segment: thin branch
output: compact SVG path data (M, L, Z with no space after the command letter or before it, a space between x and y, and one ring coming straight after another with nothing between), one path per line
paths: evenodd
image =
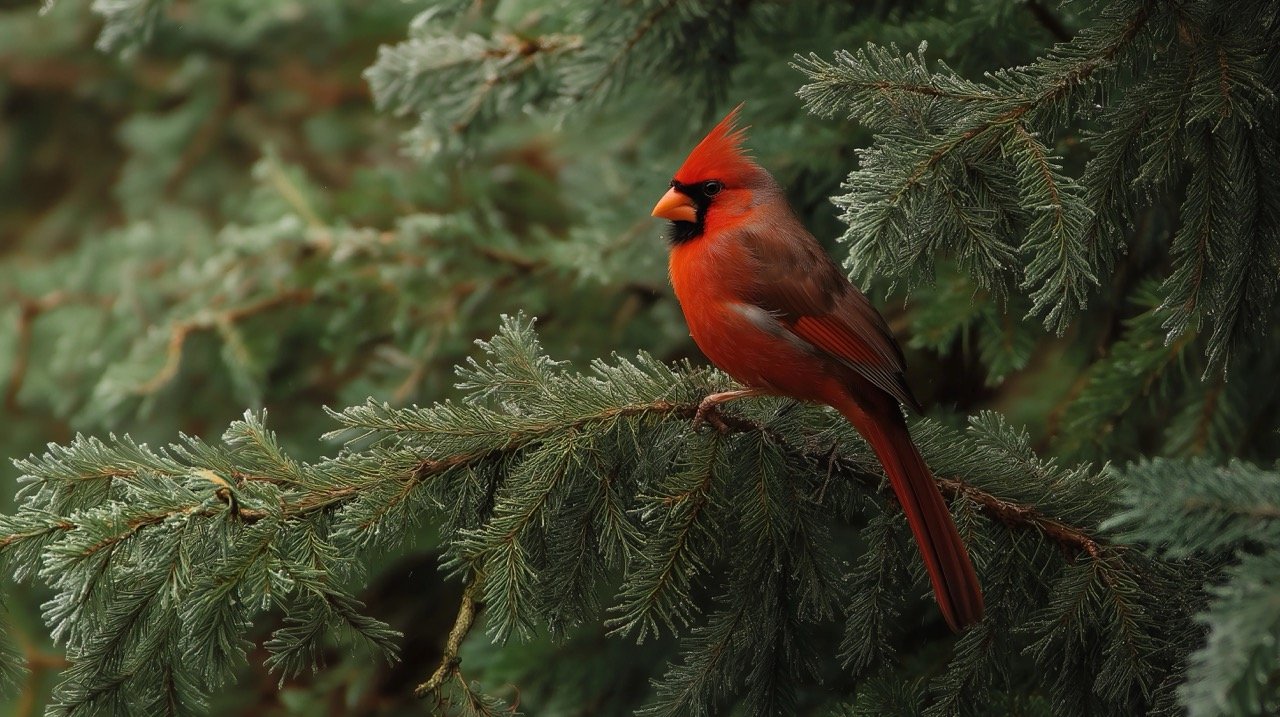
M1136 38L1150 16L1150 3L1143 3L1128 21L1115 41L1096 55L1081 62L1068 71L1063 73L1037 94L1025 98L994 117L982 120L937 147L922 163L918 164L901 187L894 193L893 200L894 205L911 188L920 182L926 174L955 149L995 128L1019 123L1023 116L1042 105L1057 101L1073 88L1087 81L1096 71L1105 66L1131 42Z
M472 628L479 610L475 598L479 583L474 577L464 590L455 622L448 636L443 654L438 667L428 680L415 687L415 697L424 698L437 693L444 684L450 679L461 676L459 669L461 662L459 654L462 643Z
M304 193L288 175L278 158L272 153L268 153L264 158L268 169L267 175L270 183L281 197L293 208L312 230L319 232L323 235L327 233L328 228Z
M0 536L0 553L14 544L22 541L41 537L45 535L73 530L79 525L67 520L57 520L33 530Z
M1205 452L1211 439L1212 423L1219 407L1218 404L1225 389L1225 379L1220 373L1211 387L1206 393L1197 421L1191 446L1195 452L1201 454Z
M501 60L500 66L484 80L464 111L462 119L454 123L451 129L457 133L463 133L483 108L484 102L497 87L514 82L535 67L539 55L576 51L583 46L581 37L552 35L534 39L528 39L510 35L503 37L505 48L487 50L484 57Z
M1232 108L1231 95L1230 68L1225 47L1219 45L1217 52L1219 75L1219 89L1223 98L1223 106L1219 117L1224 120L1230 116Z
M82 295L59 290L35 298L18 296L14 297L20 306L16 330L16 348L3 403L6 410L13 412L19 411L17 398L25 379L29 367L31 345L34 322L43 314L72 303L93 303L105 305L110 302L110 298Z
M919 95L946 99L962 102L989 102L1002 98L998 95L987 93L968 93L942 89L928 84L904 83L885 80L874 80L863 82L834 82L829 84L833 88L839 88L848 92L873 89L879 91L887 100L892 102L892 98L894 93Z
M1280 505L1268 504L1245 505L1220 503L1201 498L1190 498L1183 503L1184 511L1189 514L1194 513L1212 512L1221 514L1225 513L1258 521L1280 520Z
M156 392L175 377L181 364L182 354L186 341L191 334L242 320L250 316L268 311L285 304L305 303L313 297L311 289L290 289L238 307L211 314L202 314L176 323L171 326L165 362L161 369L150 378L134 387L132 392L139 395L146 395Z
M102 69L100 65L82 64L55 58L43 58L37 59L9 54L0 57L0 76L5 77L8 84L23 88L31 88L39 91L65 93L71 93L100 80Z
M584 92L577 95L576 99L584 99L593 95L603 86L622 63L626 55L630 53L657 24L659 19L678 5L680 0L668 0L664 4L654 9L643 21L636 25L636 28L627 40L613 56L590 87Z
M974 503L988 516L1011 527L1032 528L1064 548L1086 553L1094 560L1101 559L1104 545L1085 530L1046 515L1032 506L1007 501L957 479L941 477L936 479L944 495L950 497L962 497Z

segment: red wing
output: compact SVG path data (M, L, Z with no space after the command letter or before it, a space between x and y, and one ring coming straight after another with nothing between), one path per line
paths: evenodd
M903 377L906 362L885 321L861 292L851 284L812 237L791 216L788 221L775 223L769 236L755 233L744 234L743 241L758 262L759 283L754 287L752 298L756 304L776 317L796 336L839 363L853 370L879 388L915 410L921 410Z

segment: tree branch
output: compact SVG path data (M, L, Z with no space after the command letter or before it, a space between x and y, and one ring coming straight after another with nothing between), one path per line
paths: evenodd
M477 604L474 597L478 589L479 580L474 577L463 592L457 616L448 636L442 657L438 667L428 680L415 687L415 696L421 699L437 693L444 684L450 679L461 676L459 669L461 661L459 654L462 643L472 628L480 608Z
M478 464L519 451L553 434L623 417L640 415L669 416L691 422L697 414L699 402L685 403L660 400L610 408L599 413L564 422L550 422L535 427L497 448L457 454L438 459L423 460L413 471L388 479L406 482L402 495L407 495L412 487L426 478L442 474L459 467ZM988 516L1010 527L1034 530L1062 546L1098 557L1104 545L1087 530L1044 514L1034 506L1006 500L954 477L937 476L937 482L945 496L964 498L974 503ZM764 424L727 412L719 417L726 433L757 433L792 453L817 465L832 465L841 472L864 482L879 485L879 475L856 468L857 463L850 458L793 445L777 432ZM298 518L319 510L329 509L359 496L368 486L352 484L303 494L285 505L283 512L285 519ZM239 519L251 523L266 517L263 512L232 503L225 487L211 480L218 498L228 505ZM78 523L64 519L40 532L74 530ZM0 550L31 535L23 534L0 535ZM171 512L193 512L201 507L195 504ZM163 516L156 515L148 524L160 524ZM202 514L211 516L215 511L206 508ZM243 476L247 480L260 480L253 476Z
M917 165L907 180L894 195L894 203L909 189L916 184L945 157L957 148L996 127L1020 123L1023 116L1040 106L1060 99L1070 90L1086 81L1099 69L1105 66L1125 47L1136 38L1150 16L1150 3L1144 3L1129 19L1115 41L1093 56L1083 60L1066 72L1055 78L1039 93L1026 97L996 116L982 120L958 135L937 146L924 162Z
M91 303L106 304L110 299L74 294L60 289L36 298L15 296L20 308L17 320L15 354L3 403L5 410L19 412L17 398L25 379L29 367L32 336L34 322L42 314L72 303Z
M576 99L580 100L589 97L599 90L608 80L625 58L643 39L656 25L661 18L679 4L679 0L667 0L664 4L656 8L641 22L637 24L635 29L625 42L609 61L593 83L586 91L577 95Z
M256 314L262 313L286 304L308 302L314 294L310 289L290 289L238 307L211 314L203 313L172 325L166 353L166 359L161 369L150 378L133 388L133 394L144 395L154 393L175 377L180 366L185 343L190 334L239 321Z
M993 519L1012 527L1035 529L1047 538L1064 548L1086 553L1095 561L1101 558L1103 545L1085 530L1046 515L1034 507L1004 500L955 478L936 478L943 493L949 497L962 497L974 503L987 515Z

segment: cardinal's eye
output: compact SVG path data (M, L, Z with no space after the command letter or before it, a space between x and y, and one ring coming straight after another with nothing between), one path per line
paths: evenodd
M711 197L717 195L723 188L723 184L718 181L713 180L702 183L702 189L704 196Z

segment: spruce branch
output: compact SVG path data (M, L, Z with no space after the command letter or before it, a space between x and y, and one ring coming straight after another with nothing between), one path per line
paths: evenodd
M607 629L638 637L689 629L685 665L674 669L653 710L674 713L729 693L745 678L741 699L760 715L789 710L797 681L816 675L805 634L851 605L892 612L896 593L880 590L870 602L851 600L831 531L865 508L901 529L885 509L888 490L867 447L834 412L764 399L743 402L722 414L723 430L692 432L701 396L727 387L720 374L662 364L645 355L596 363L579 373L544 353L528 321L514 316L459 373L466 400L399 409L371 402L331 414L350 446L336 456L307 464L289 457L259 414L247 413L215 446L191 437L160 451L124 439L82 440L19 463L30 483L22 511L0 518L0 555L28 575L37 568L59 595L45 614L58 639L66 641L72 665L58 694L68 707L113 704L148 674L148 701L203 700L247 654L246 634L259 612L276 606L285 612L285 622L266 643L271 668L288 677L321 660L324 637L337 631L383 654L393 654L397 633L362 612L340 579L355 572L360 549L395 544L413 522L440 515L448 568L468 578L438 670L415 691L475 714L500 713L505 707L462 678L457 655L483 600L493 636L603 618ZM1095 693L1117 703L1161 677L1159 609L1142 586L1173 569L1143 560L1096 535L1098 516L1112 504L1089 466L1064 469L1031 454L1027 436L985 413L961 433L924 420L914 430L939 477L939 488L970 521L971 537L1060 546L1075 565L1086 565L1080 605L1045 610L1029 629L1042 659L1077 630L1102 629L1108 671ZM990 653L980 640L941 689L982 691L975 672ZM873 645L846 644L846 655L857 664L886 650L889 631L879 628ZM877 587L903 553L890 549L892 557L858 562ZM723 589L718 616L701 625L701 594L714 583ZM622 581L612 608L601 611L592 598L613 576ZM761 657L749 675L741 671L725 651ZM1011 600L1042 588L1005 588ZM1017 603L1003 606L1009 616L1032 608ZM731 625L766 627L741 636ZM121 672L141 660L151 671ZM884 626L885 616L868 616L863 623ZM995 572L997 582L1025 579Z
M517 100L540 101L557 93L559 82L546 76L545 68L556 66L583 49L583 39L575 33L549 33L530 38L521 33L496 32L489 38L474 33L458 34L429 21L433 12L428 10L409 40L392 47L380 47L377 61L364 73L378 107L399 113L419 115L419 132L430 144L426 151L437 151L450 136L473 130L480 119L497 116L502 108Z
M242 306L211 312L203 312L193 317L176 322L169 327L169 337L167 342L164 363L156 373L133 387L132 392L139 395L146 395L158 391L176 376L181 365L183 350L189 336L197 332L225 328L252 316L271 311L279 307L291 304L305 303L311 300L313 293L310 289L292 289L262 298Z
M414 481L461 466L480 463L494 458L499 453L515 452L550 435L584 429L591 425L629 417L669 417L693 423L700 401L678 402L659 400L646 403L615 407L560 423L534 424L509 438L499 451L481 451L454 455L442 460L425 460L414 470ZM1095 558L1099 557L1101 544L1089 531L1043 514L1033 506L1003 499L956 477L938 476L939 485L945 496L971 501L983 512L1009 526L1034 531L1070 550L1083 552ZM722 412L720 417L728 434L757 434L811 464L832 466L839 475L879 486L880 476L864 471L865 459L791 444L771 426L736 413ZM364 410L337 415L349 428L371 431L434 431L433 427L411 420L393 421L382 406L370 405ZM687 492L662 500L669 505L681 504L692 493ZM326 505L349 497L351 493L337 493L321 499ZM307 505L306 510L314 509L317 505Z
M811 81L797 92L812 112L830 116L839 107L864 117L878 117L872 109L878 95L892 89L930 97L986 105L969 125L943 134L934 144L922 146L917 150L922 157L892 195L899 197L950 153L990 131L1022 122L1025 115L1044 111L1096 77L1096 73L1110 69L1117 56L1129 49L1146 25L1151 13L1151 0L1140 0L1115 32L1090 32L1075 39L1080 48L1051 54L1021 74L1003 73L992 76L990 86L965 81L944 66L939 74L928 73L922 52L897 59L897 49L872 46L858 53L838 52L834 64L813 55L796 57L793 66ZM900 84L877 79L883 76L907 76L924 81ZM1019 77L1027 77L1031 81L1018 85Z
M583 100L596 94L609 81L640 42L652 31L662 18L678 6L682 0L663 0L646 13L641 21L634 25L634 29L599 72L595 80L584 90L575 95L574 100Z
M893 658L895 654L892 640L897 626L894 618L898 617L898 612L893 605L894 595L902 586L902 571L896 555L901 548L900 525L888 512L873 517L862 534L867 538L867 547L855 572L858 582L853 593L839 655L843 663L855 675L864 675L879 661Z
M924 229L941 206L953 205L956 181L967 191L974 179L958 174L960 167L1010 165L1001 169L1016 179L1008 191L990 195L989 201L1020 222L1027 235L1021 251L1029 256L1019 284L1032 295L1031 315L1042 316L1046 325L1060 334L1085 303L1089 290L1099 285L1098 268L1104 255L1090 249L1084 235L1090 214L1077 181L1063 173L1036 128L1068 113L1087 87L1104 81L1117 67L1117 57L1130 50L1147 25L1152 3L1139 1L1122 21L1103 30L1089 29L1029 67L992 73L985 84L969 82L944 65L937 73L928 71L922 50L900 57L896 48L871 46L858 53L837 53L834 64L813 56L797 57L794 66L810 80L798 93L812 112L827 115L844 110L881 133L874 148L862 152L860 168L849 176L845 195L835 199L849 228L842 239L850 245L849 269L864 282L877 275L913 278L929 276L935 250L925 242L933 233ZM988 288L1009 282L1013 263L992 258L970 263L979 284ZM961 231L972 222L960 221Z
M1192 715L1265 714L1280 701L1280 690L1274 678L1280 659L1276 638L1280 633L1280 600L1276 599L1280 576L1280 474L1239 462L1217 467L1203 460L1180 462L1159 459L1140 462L1116 473L1124 488L1122 495L1123 508L1108 524L1125 539L1143 542L1162 554L1184 559L1231 563L1208 592L1212 603L1196 618L1208 628L1208 639L1189 657L1188 680L1179 690L1182 704Z
M954 257L976 285L1003 298L1016 286L1032 298L1027 317L1039 316L1047 328L1061 334L1085 306L1131 241L1141 203L1178 188L1178 173L1190 168L1180 220L1172 242L1173 266L1161 289L1169 343L1209 321L1208 339L1197 346L1209 360L1206 369L1219 369L1260 330L1275 307L1277 254L1259 226L1274 227L1275 202L1258 190L1271 179L1258 175L1259 161L1273 155L1274 132L1260 127L1257 119L1276 103L1269 36L1241 14L1219 25L1208 12L1138 0L1107 5L1095 23L1028 66L990 72L982 83L968 80L943 64L931 71L923 56L871 45L856 53L839 52L831 62L810 54L792 63L809 79L799 93L812 113L845 113L878 133L835 201L849 227L842 239L849 247L848 269L862 282L885 276L913 287L932 280L938 256ZM1081 146L1094 149L1081 179L1065 172L1056 152ZM1012 247L1022 262L980 252L992 236L1023 235ZM977 190L978 177L1003 175L1009 183L984 193ZM1148 73L1143 48L1149 48L1159 60ZM1101 127L1074 135L1101 116Z

